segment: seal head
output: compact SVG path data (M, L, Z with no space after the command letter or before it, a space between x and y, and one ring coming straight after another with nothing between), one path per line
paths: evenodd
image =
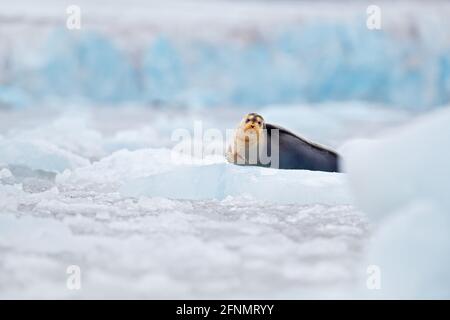
M263 117L255 113L249 113L241 120L235 132L233 142L228 149L227 156L228 161L236 164L247 165L258 165L259 153L265 150L265 123Z

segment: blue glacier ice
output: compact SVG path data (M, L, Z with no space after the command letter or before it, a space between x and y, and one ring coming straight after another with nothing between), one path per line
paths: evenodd
M50 34L37 56L37 62L33 63L23 64L16 58L15 72L17 85L36 99L44 99L48 97L58 97L67 100L85 99L101 103L109 102L116 103L136 99L138 95L138 87L136 71L129 60L110 39L104 36L90 32L74 35L59 28Z
M239 43L227 40L187 39L181 40L169 35L160 34L140 44L133 54L109 35L97 31L89 30L76 34L60 29L50 32L47 39L41 47L32 49L33 63L19 56L11 58L12 64L6 84L34 101L57 98L67 101L83 100L88 102L113 104L134 101L153 104L200 106L262 106L276 104L289 104L360 100L416 109L424 109L445 104L450 101L450 45L445 37L437 37L434 43L430 42L439 26L419 27L420 33L399 36L389 30L370 31L357 19L350 23L326 22L313 22L285 27L281 30ZM24 104L19 99L7 98L3 92L1 99L12 105Z
M180 54L168 39L159 36L146 51L143 60L142 75L143 73L143 94L146 99L151 102L164 103L176 102L185 87L185 79L184 66Z
M23 90L19 88L12 86L4 85L0 85L0 107L4 106L8 107L13 106L17 108L21 108L26 106L31 103L30 99L27 93Z

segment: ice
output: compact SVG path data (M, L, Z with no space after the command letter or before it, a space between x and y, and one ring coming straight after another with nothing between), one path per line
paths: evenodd
M16 129L11 131L8 136L16 140L32 142L37 141L40 143L43 141L65 151L83 158L92 160L106 156L107 152L103 146L103 135L98 131L93 129L93 120L91 114L80 108L67 107L67 109L63 114L59 115L54 119L50 119L36 127L32 126L27 126L21 130ZM86 164L82 162L78 165Z
M28 0L0 1L0 242L0 298L190 298L227 299L367 298L449 298L449 243L448 186L450 73L448 16L450 5L439 1L382 3L382 30L370 30L365 26L367 4L352 0L344 5L319 1L227 1L77 0L82 12L82 30L65 29L65 5L56 0L41 0L38 7ZM192 133L196 122L201 121L205 129L231 130L246 112L260 112L266 120L343 153L346 173L274 170L230 165L220 156L190 159L190 164L173 161L171 133L177 128ZM367 290L365 273L368 265L380 266L382 290ZM83 290L67 290L67 269L71 265L81 266ZM440 108L441 112L424 116L422 112ZM399 124L405 127L381 135Z
M37 169L52 172L61 172L69 168L73 168L89 164L89 161L68 151L61 149L45 141L31 141L16 139L2 139L0 136L0 164L7 165L15 165L24 166L33 169Z
M166 171L174 167L175 164L171 161L171 150L161 148L159 149L142 149L133 151L123 150L118 151L96 162L89 166L80 167L74 170L67 170L57 176L56 179L59 184L79 188L86 187L86 185L97 188L107 188L112 191L117 189L124 181L143 176Z
M120 102L136 97L137 85L136 71L132 69L131 62L126 59L123 54L111 40L94 32L83 33L77 37L63 29L58 29L49 35L49 38L45 45L45 59L40 67L35 71L37 77L43 76L43 88L39 88L37 94L42 93L59 96L80 97L91 99L100 103L113 101ZM29 83L24 78L25 86L30 87ZM79 81L82 77L83 81Z
M12 177L12 173L6 168L1 168L0 171L0 180L4 180L8 179Z
M332 205L353 203L347 188L345 177L341 174L335 173L316 172L303 170L282 170L254 167L244 167L223 163L209 165L185 167L128 182L119 191L126 196L140 196L163 197L177 199L193 199L197 200L208 199L215 199L222 200L229 196L246 196L257 200L284 203L313 204L318 203Z
M65 29L61 15L63 8L47 0L42 3L42 10L29 10L25 0L20 0L15 6L23 10L2 6L6 20L14 24L2 23L0 66L0 105L21 107L37 101L52 102L59 101L77 103L81 102L118 104L131 101L173 106L208 107L220 105L248 106L281 105L318 102L362 100L421 110L448 103L450 98L450 74L448 16L450 5L439 3L439 10L435 10L434 0L429 4L383 3L383 30L369 30L366 26L366 4L348 3L343 13L340 5L332 3L290 2L275 5L266 3L217 1L210 4L196 1L176 2L134 1L139 11L129 10L127 2L120 2L107 8L91 1L80 0L78 4L91 14L89 21L80 32ZM47 24L33 24L37 20L50 22Z
M0 297L83 298L184 298L291 297L305 297L335 288L343 284L355 281L352 271L356 268L367 226L362 216L350 206L323 206L275 205L229 198L223 201L182 201L143 197L137 202L118 199L96 197L89 199L73 194L63 197L46 193L47 201L35 199L40 204L18 212L20 218L8 213L0 214L0 262L0 283L9 290L0 292ZM80 265L82 276L82 291L72 291L66 288L67 266ZM19 197L18 202L33 202ZM58 212L57 219L48 212ZM60 198L51 201L51 196Z
M450 236L448 232L450 225L450 218L449 211L429 202L412 200L410 205L407 205L398 211L391 212L391 216L382 224L373 237L368 259L369 263L379 265L381 273L381 291L375 290L369 293L369 297L374 298L405 299L450 299L450 289L448 285L450 278L450 259L447 253L450 252Z
M0 211L3 212L13 212L17 209L19 204L18 204L20 197L23 193L19 186L15 186L3 184L3 180L1 185L0 183Z
M344 167L349 173L349 180L358 205L365 211L370 214L372 219L377 221L409 204L413 199L419 201L428 201L445 210L450 207L450 199L447 192L450 181L450 168L447 160L450 156L450 110L448 107L442 110L423 117L378 139L356 141L348 144L342 148L345 160Z
M0 108L4 107L9 108L15 107L16 108L21 108L30 104L29 98L26 93L22 90L15 87L0 85Z
M52 162L22 161L23 157L15 157L0 167L0 285L9 289L0 291L0 297L37 298L262 298L340 297L341 288L351 287L362 281L356 275L366 270L359 264L364 256L369 226L364 215L355 208L348 192L345 174L332 174L304 171L287 171L237 166L226 163L224 158L213 157L204 159L172 158L171 124L191 130L195 119L203 120L205 129L218 125L220 129L233 128L242 114L242 110L189 111L177 112L165 109L139 107L129 108L68 108L65 112L52 113L48 109L20 111L6 110L0 111L2 141L22 155L29 151L28 146L46 142L50 161L62 154L75 156L84 160L73 166L61 166L62 171L56 171ZM382 109L369 108L355 122L355 109L362 110L361 105L348 109L329 105L322 108L307 106L292 106L284 113L277 107L263 109L263 113L298 132L315 127L305 121L291 121L293 113L300 119L307 113L317 124L317 131L309 131L308 138L340 145L351 129L364 137L372 123L382 126L404 121L409 116L400 111L383 113ZM66 288L67 275L66 270L69 265L79 265L82 272L82 291L71 291ZM120 192L140 181L144 184L141 193L127 194ZM321 120L337 129L327 135L322 131ZM159 180L160 190L148 183L151 179ZM190 187L197 176L198 191Z
M185 76L183 63L179 54L170 41L169 41L163 37L158 37L147 50L143 59L143 64L144 82L148 100L159 103L178 102L180 92L185 85Z
M342 293L364 284L366 245L370 234L366 216L354 207L346 175L304 171L288 171L230 165L221 157L200 158L172 157L172 128L183 128L192 133L194 121L202 120L204 128L232 129L244 111L237 108L219 108L212 110L152 108L140 106L92 108L66 104L65 109L47 107L16 110L0 110L0 127L1 141L16 152L13 158L10 152L0 154L10 159L0 165L0 225L0 283L7 291L0 290L0 297L42 298L281 298L342 297ZM282 125L312 140L338 148L348 138L371 136L378 130L411 120L412 114L403 110L387 109L376 105L330 103L321 105L275 106L256 109L271 122ZM77 292L66 289L68 265L80 265L82 272L82 290ZM36 160L27 156L31 144ZM63 164L55 170L55 158ZM158 183L158 189L150 181Z
M365 294L371 297L392 298L449 298L450 262L448 255L450 248L450 237L448 231L450 227L450 201L448 195L450 184L450 169L448 165L448 159L450 155L450 107L417 119L411 123L371 141L366 140L350 143L345 146L345 166L348 171L350 185L358 205L377 226L368 255L368 264L379 266L381 273L381 290Z

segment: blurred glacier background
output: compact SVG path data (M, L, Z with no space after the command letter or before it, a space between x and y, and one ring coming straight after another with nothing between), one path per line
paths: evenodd
M449 298L449 204L445 193L450 183L448 160L450 145L450 31L449 24L450 4L446 1L239 1L225 0L149 1L139 0L113 1L18 0L0 3L0 297L114 298L118 297L157 298L349 298L360 297ZM201 121L204 128L232 129L244 114L257 111L269 122L279 124L313 140L334 147L344 155L346 173L274 172L253 168L235 168L225 163L223 156L196 160L194 165L176 165L171 162L172 133L177 127L193 131L195 121ZM66 289L66 266L79 265L83 273L83 291ZM380 266L382 289L369 290L366 284L368 265ZM381 10L381 30L367 29L367 6L376 4ZM68 30L66 8L72 4L81 8L81 29Z
M189 107L245 106L250 107L278 104L316 103L332 101L366 101L417 110L426 110L448 103L450 96L449 30L445 26L448 4L442 1L433 1L429 4L396 2L391 4L382 3L382 31L371 31L366 26L368 1L348 1L344 3L321 1L314 5L307 1L172 1L162 4L155 1L108 2L100 1L79 1L82 17L82 27L79 31L66 29L66 9L71 2L46 0L36 8L24 0L2 5L1 52L1 104L15 108L57 101L115 105L132 102L151 105L178 105Z

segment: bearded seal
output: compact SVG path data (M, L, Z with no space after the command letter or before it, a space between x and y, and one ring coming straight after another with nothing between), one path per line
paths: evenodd
M235 131L233 140L227 151L226 157L229 162L240 165L249 165L267 167L282 169L296 169L331 172L339 172L339 167L340 157L336 152L318 144L309 141L282 127L267 123L261 115L254 113L248 113L241 121Z

